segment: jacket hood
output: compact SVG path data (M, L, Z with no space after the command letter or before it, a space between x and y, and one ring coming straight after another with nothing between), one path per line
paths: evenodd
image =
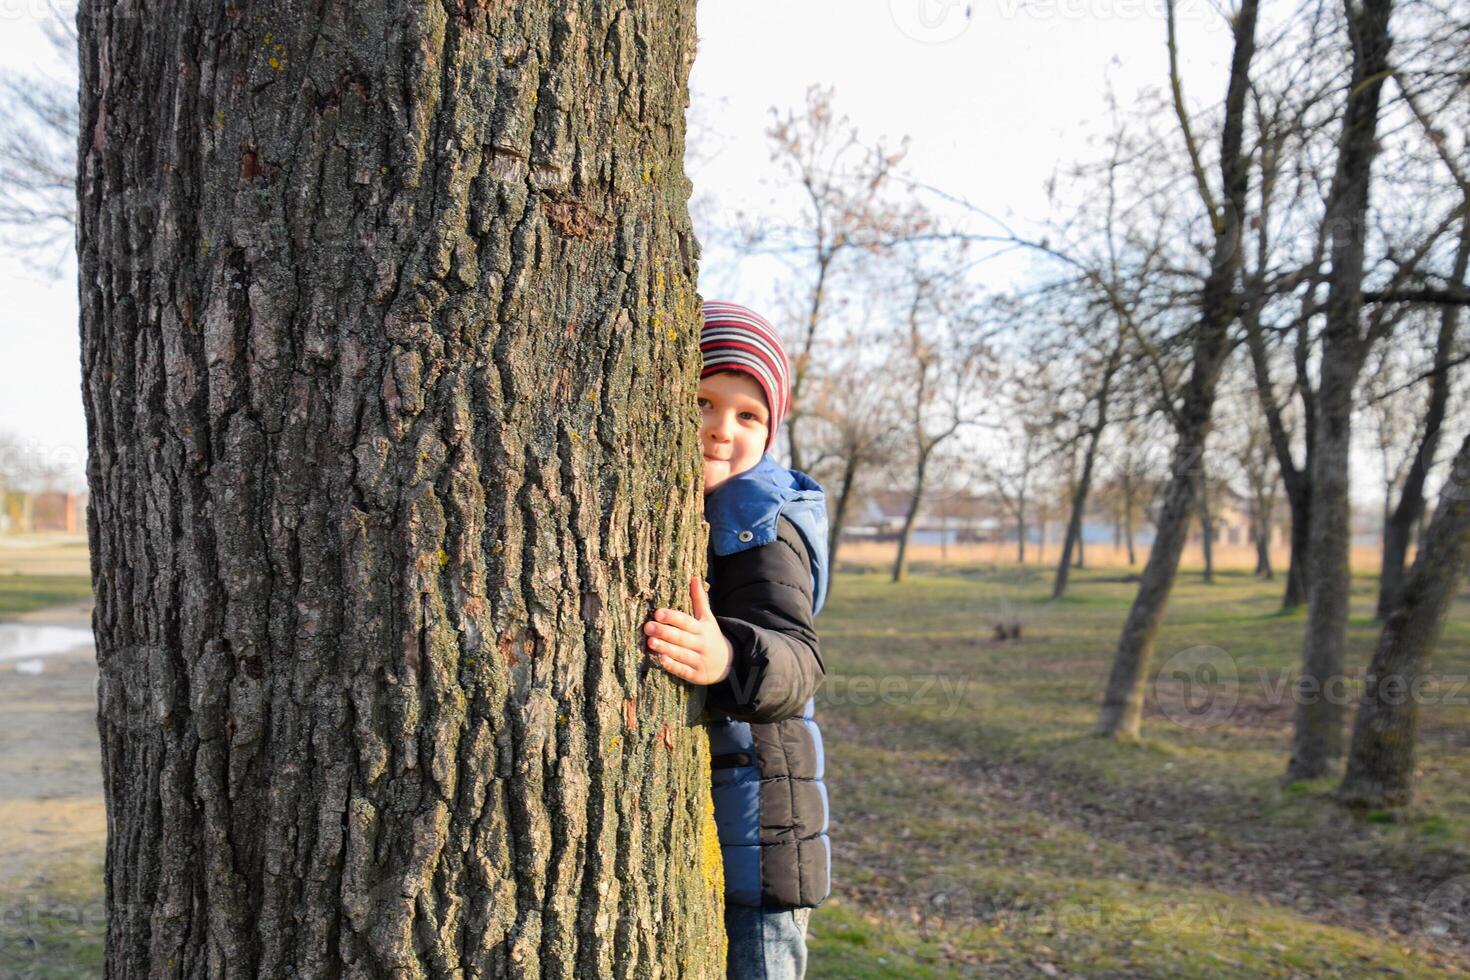
M768 544L777 538L777 518L784 515L794 525L807 548L813 571L813 616L824 606L829 585L828 562L828 520L824 491L820 484L806 473L781 466L768 452L750 469L729 478L704 498L705 520L710 524L710 544L716 555L721 557L746 549Z

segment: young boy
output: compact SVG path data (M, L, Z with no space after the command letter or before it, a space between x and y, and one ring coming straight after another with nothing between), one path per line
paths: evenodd
M691 583L694 616L661 608L644 628L650 652L670 674L704 687L711 745L714 809L724 864L728 978L800 978L805 974L807 917L830 894L830 853L822 739L813 717L814 695L825 675L813 619L824 603L827 587L827 518L823 488L806 474L780 466L768 453L789 403L789 368L778 334L761 316L736 303L705 302L699 401L704 469L705 519L710 524L708 597L696 577Z

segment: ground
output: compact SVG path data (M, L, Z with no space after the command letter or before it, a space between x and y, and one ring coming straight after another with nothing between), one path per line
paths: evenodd
M1470 685L1470 599L1457 602L1425 693L1415 803L1403 813L1350 814L1332 800L1333 779L1288 789L1279 785L1290 737L1291 687L1305 616L1279 613L1280 584L1227 570L1206 586L1195 569L1183 570L1157 650L1165 682L1151 686L1142 742L1120 745L1089 734L1116 637L1135 587L1119 567L1079 571L1067 599L1049 602L1050 569L981 563L916 566L910 580L894 585L879 566L843 563L819 622L828 676L817 710L827 752L834 890L810 922L810 977L1449 977L1470 973ZM0 977L91 977L101 975L101 864L105 832L90 653L50 659L41 675L22 675L0 661ZM86 563L8 566L0 550L0 614L86 622ZM1378 630L1371 618L1376 580L1355 578L1349 664L1361 674ZM1219 708L1167 681L1181 664L1208 681ZM1020 640L993 640L995 622L1020 623Z

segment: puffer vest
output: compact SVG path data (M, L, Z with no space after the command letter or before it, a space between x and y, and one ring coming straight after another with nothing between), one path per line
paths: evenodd
M714 811L723 858L726 902L732 904L773 909L818 906L830 893L831 861L822 736L814 717L814 697L807 696L797 715L767 722L739 720L711 707L708 712ZM823 488L807 474L781 466L767 453L755 467L732 477L705 498L705 516L710 526L711 598L746 584L719 581L717 559L767 545L804 555L799 570L810 575L811 618L823 607L830 582L827 561L828 520ZM769 567L790 575L798 569L789 552L770 551L771 560L742 563L755 580ZM815 667L801 676L763 678L767 682L808 685L813 695L822 675L819 655ZM742 610L731 601L729 609L711 605L716 616L740 617ZM778 591L785 602L802 594L789 587ZM807 610L792 609L789 617L806 621ZM813 649L804 645L790 648L810 657Z

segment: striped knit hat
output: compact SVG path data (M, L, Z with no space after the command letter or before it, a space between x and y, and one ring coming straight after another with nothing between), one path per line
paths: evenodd
M702 307L704 319L700 343L703 360L700 378L722 371L737 371L752 375L762 388L770 413L766 451L773 445L778 427L789 409L790 395L789 367L785 352L777 332L763 317L746 307L731 302L705 301Z

